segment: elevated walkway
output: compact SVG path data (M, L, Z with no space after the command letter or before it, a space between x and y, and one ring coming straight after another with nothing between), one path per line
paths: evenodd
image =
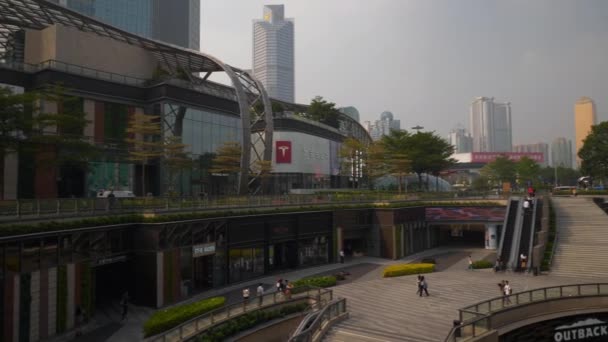
M557 231L557 244L556 252L553 258L551 273L555 275L570 277L587 277L591 276L608 277L608 215L601 210L590 198L563 197L553 199L556 217Z

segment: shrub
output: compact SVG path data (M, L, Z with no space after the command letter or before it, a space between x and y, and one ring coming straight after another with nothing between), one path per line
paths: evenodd
M473 268L476 269L484 269L491 268L494 266L492 262L485 260L478 260L473 262Z
M293 313L305 311L309 305L305 303L286 306L275 310L258 311L250 312L235 318L216 327L210 329L198 338L198 341L203 342L216 342L223 341L228 337L252 328L258 325L275 319L284 317Z
M317 287L324 288L328 287L335 286L337 282L336 276L332 275L328 276L312 277L305 278L292 282L294 288L291 293L298 293L304 291L307 286Z
M225 305L225 297L214 297L208 299L202 300L194 303L176 306L155 312L144 324L144 336L147 337L155 335L170 329L195 317Z
M394 277L408 275L426 273L430 273L434 271L436 265L429 263L420 263L418 264L401 264L391 265L385 268L383 272L383 277Z

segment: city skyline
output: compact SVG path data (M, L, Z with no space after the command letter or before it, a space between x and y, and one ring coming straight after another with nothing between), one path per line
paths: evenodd
M505 103L494 101L494 97L477 97L471 102L470 111L469 128L472 138L472 152L511 152L513 146L512 139L512 120L510 102Z
M608 93L608 70L605 59L608 25L599 14L608 11L608 2L592 0L586 1L587 6L580 6L564 0L527 2L473 1L410 2L382 0L373 3L358 1L329 3L317 0L302 2L287 0L281 2L298 21L295 31L298 42L295 50L297 90L296 102L307 103L318 94L341 106L353 106L359 109L362 121L372 121L385 108L393 111L397 120L418 124L445 137L455 125L467 121L470 99L487 94L510 101L513 109L513 144L525 144L540 141L550 142L559 135L574 140L572 103L584 94L597 100L598 121L608 120L608 102L602 102ZM247 67L251 64L250 56L244 52L251 48L251 18L259 17L260 8L269 1L208 0L203 5L202 51L220 57L232 65ZM399 31L399 45L391 38ZM231 26L224 23L227 16L231 17ZM481 40L485 42L483 49L478 45ZM368 68L375 65L384 68Z

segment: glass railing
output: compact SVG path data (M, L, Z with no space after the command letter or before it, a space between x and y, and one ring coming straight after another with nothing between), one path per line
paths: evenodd
M334 299L332 290L313 287L307 287L296 294L288 295L278 292L266 294L261 297L252 297L250 300L222 307L194 318L160 334L148 338L144 341L151 342L180 341L190 340L203 333L210 328L238 317L246 313L262 310L279 304L307 300L311 306L320 308L325 306Z
M327 325L332 323L341 318L347 313L346 298L340 298L331 302L318 312L314 313L315 317L311 323L307 323L303 329L298 328L292 337L288 342L307 342L320 341L322 338L323 331L327 331Z
M562 298L597 296L608 296L608 283L596 283L594 284L587 284L565 285L535 289L518 293L508 296L497 297L492 299L477 303L459 310L459 325L453 327L445 341L446 342L461 342L476 337L480 336L493 329L491 325L491 315L495 314L506 309L510 309L516 307L544 301Z

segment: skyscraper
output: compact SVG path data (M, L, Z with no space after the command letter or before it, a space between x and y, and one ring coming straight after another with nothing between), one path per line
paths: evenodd
M572 168L572 142L564 137L559 137L554 139L551 145L551 165L555 167L558 166L569 168Z
M512 147L512 139L511 110L510 103L500 103L494 102L494 98L478 97L471 103L470 118L470 129L473 140L473 152L510 152Z
M473 139L469 133L463 128L457 128L452 130L449 134L448 138L449 142L454 148L454 153L467 153L472 152Z
M196 50L200 49L200 0L174 0L170 1L156 0L52 0L54 2L129 32L145 37Z
M368 131L368 132L374 141L380 140L384 135L389 135L391 130L400 130L400 120L394 120L392 112L387 111L383 111L380 116L380 120L376 120L373 124L367 121L363 125Z
M574 108L575 112L575 150L577 167L580 167L580 159L578 156L578 151L582 148L584 140L591 131L591 127L597 123L595 104L591 98L587 97L582 97L577 100Z
M547 166L549 163L549 147L547 143L540 142L535 144L529 144L513 145L513 152L521 152L542 153L543 155L543 161L540 166Z
M263 13L263 19L257 19L253 21L253 74L264 86L270 97L288 102L295 102L294 45L294 20L289 18L284 17L284 5L265 5Z

